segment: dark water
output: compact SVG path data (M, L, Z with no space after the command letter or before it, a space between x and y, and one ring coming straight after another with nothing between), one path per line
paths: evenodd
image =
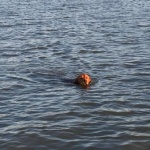
M146 0L43 0L1 0L0 3L0 150L103 150L150 150L150 1ZM85 72L91 75L95 83L89 89L84 89L62 79L73 79L81 72Z

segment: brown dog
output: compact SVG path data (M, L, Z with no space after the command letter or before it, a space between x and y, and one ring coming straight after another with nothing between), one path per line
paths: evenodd
M75 79L74 83L77 84L84 86L88 86L89 85L91 81L91 77L89 75L85 74L81 74Z

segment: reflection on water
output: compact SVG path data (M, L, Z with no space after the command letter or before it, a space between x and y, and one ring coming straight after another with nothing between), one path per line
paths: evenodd
M2 0L0 8L0 73L0 149L7 150L40 149L44 150L53 149L66 149L70 150L83 149L87 150L102 149L137 149L142 149L147 150L150 146L150 114L149 94L150 86L150 53L149 49L150 31L150 2L145 0L141 1L136 0L118 1L91 0L75 1L30 1L26 0L22 2L18 0L12 1ZM93 79L93 83L90 88L85 89L73 84L72 81L81 71L90 74Z

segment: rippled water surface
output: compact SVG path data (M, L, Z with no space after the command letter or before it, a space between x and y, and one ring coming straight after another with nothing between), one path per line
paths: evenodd
M0 149L3 150L103 150L150 150L150 1L146 0L42 0L1 0L0 3ZM90 74L93 80L93 85L87 89L75 85L70 81L76 77L80 72L85 72Z

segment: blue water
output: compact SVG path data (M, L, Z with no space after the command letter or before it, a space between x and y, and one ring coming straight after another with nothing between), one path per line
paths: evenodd
M18 0L1 0L0 5L0 149L3 150L102 150L150 150L150 1L144 0L66 0L26 0L22 1ZM75 85L70 81L82 72L90 74L94 83L87 89Z

